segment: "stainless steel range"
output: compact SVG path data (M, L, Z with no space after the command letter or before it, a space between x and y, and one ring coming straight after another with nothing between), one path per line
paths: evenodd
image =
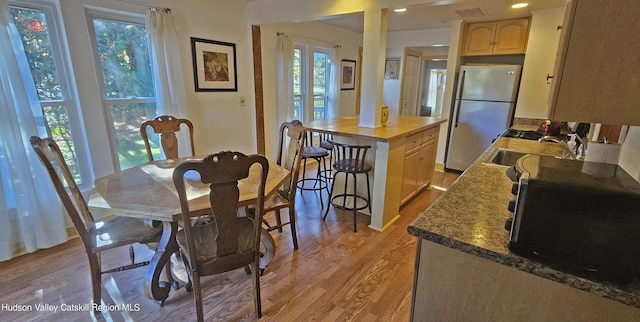
M502 135L502 137L513 138L525 139L532 140L537 140L544 136L544 134L542 134L536 131L532 130L522 130L512 129L513 128L506 130Z

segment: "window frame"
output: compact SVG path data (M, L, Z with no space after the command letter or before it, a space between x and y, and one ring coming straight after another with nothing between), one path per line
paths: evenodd
M314 121L315 115L315 106L314 102L315 98L314 89L314 57L315 53L321 53L327 55L327 71L325 87L325 98L326 105L324 114L326 118L330 108L334 108L329 103L332 98L331 83L331 75L335 62L332 61L334 50L328 46L318 45L312 43L308 43L300 41L294 41L294 48L300 50L301 54L301 66L300 70L301 74L301 95L294 95L294 101L296 96L300 96L301 106L301 121L308 122Z
M75 80L73 76L71 57L69 51L69 47L64 32L64 26L60 7L59 3L50 1L30 1L8 0L9 7L41 11L45 17L54 58L54 62L61 93L63 99L59 100L38 101L41 109L50 106L60 106L64 107L67 113L69 129L75 152L77 166L80 177L80 181L77 186L82 190L90 189L93 185L93 172L90 166L89 158L88 145L83 125ZM47 122L42 119L43 124Z
M119 154L117 142L117 136L115 130L113 118L110 109L112 105L121 104L131 104L152 103L156 104L156 114L157 112L157 95L153 97L108 98L104 84L104 75L102 71L93 21L95 19L109 20L117 22L141 25L146 28L145 16L142 14L109 10L96 8L87 8L86 13L87 27L89 32L94 71L97 78L97 85L101 99L101 105L108 136L110 156L113 168L116 172L122 171L119 158ZM155 77L156 71L151 57L150 57L152 76ZM149 51L151 53L150 43L148 41Z

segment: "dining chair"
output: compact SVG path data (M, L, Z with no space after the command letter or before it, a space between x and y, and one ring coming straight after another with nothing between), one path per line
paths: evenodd
M264 197L266 180L270 165L264 156L255 154L245 155L239 152L226 151L210 155L201 160L185 160L174 169L173 178L180 202L184 229L180 230L176 236L189 278L187 289L193 289L198 321L203 321L202 299L200 277L219 274L244 267L247 272L253 272L254 299L256 316L261 318L260 279L259 268L261 226L264 212ZM251 166L260 170L260 179L254 183L258 186L254 217L239 215L239 196L238 181L248 177ZM193 180L194 176L202 183L210 185L209 200L211 207L210 215L193 214L189 206L185 181ZM193 173L184 177L187 172ZM234 293L229 297L236 297Z
M301 121L297 120L289 122L283 122L279 129L279 140L278 153L276 163L291 172L291 179L281 187L273 197L268 198L265 202L264 214L275 212L275 225L268 222L265 218L263 221L267 227L267 231L277 230L282 233L284 225L289 225L290 227L294 249L298 249L296 226L295 199L297 187L297 183L302 157L302 150L304 146L305 134L305 130ZM280 209L288 209L289 221L283 223L281 218Z
M67 165L60 149L53 139L31 136L30 142L37 155L46 168L57 193L81 239L88 257L93 294L93 304L101 305L101 275L149 265L149 261L136 262L132 247L130 247L130 264L124 265L110 269L102 270L101 263L101 252L118 247L138 243L152 245L159 241L162 231L161 225L148 224L144 220L135 218L119 216L109 220L96 221L88 208L87 204L72 175ZM68 187L71 196L66 192Z
M140 132L144 142L149 163L154 161L154 160L149 138L148 135L148 127L151 127L153 131L159 135L160 143L165 156L167 159L178 158L178 140L175 134L181 130L181 125L185 124L189 131L189 137L191 152L191 156L195 155L193 135L194 130L192 122L186 119L182 119L167 115L162 115L150 120L143 122L140 127Z

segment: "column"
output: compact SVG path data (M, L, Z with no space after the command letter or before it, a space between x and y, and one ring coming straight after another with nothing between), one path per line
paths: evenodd
M371 128L380 127L381 123L382 92L384 77L384 64L386 56L387 20L387 9L374 8L364 10L363 52L362 63L361 100L359 126Z

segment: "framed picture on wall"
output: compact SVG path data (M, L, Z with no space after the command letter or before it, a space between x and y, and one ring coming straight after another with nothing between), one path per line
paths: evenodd
M355 78L356 60L341 60L341 69L340 86L341 90L351 90L355 89Z
M398 79L400 58L389 58L385 60L385 71L384 78L387 79Z
M195 89L196 92L209 91L237 91L236 60L235 44L192 37L191 41Z

